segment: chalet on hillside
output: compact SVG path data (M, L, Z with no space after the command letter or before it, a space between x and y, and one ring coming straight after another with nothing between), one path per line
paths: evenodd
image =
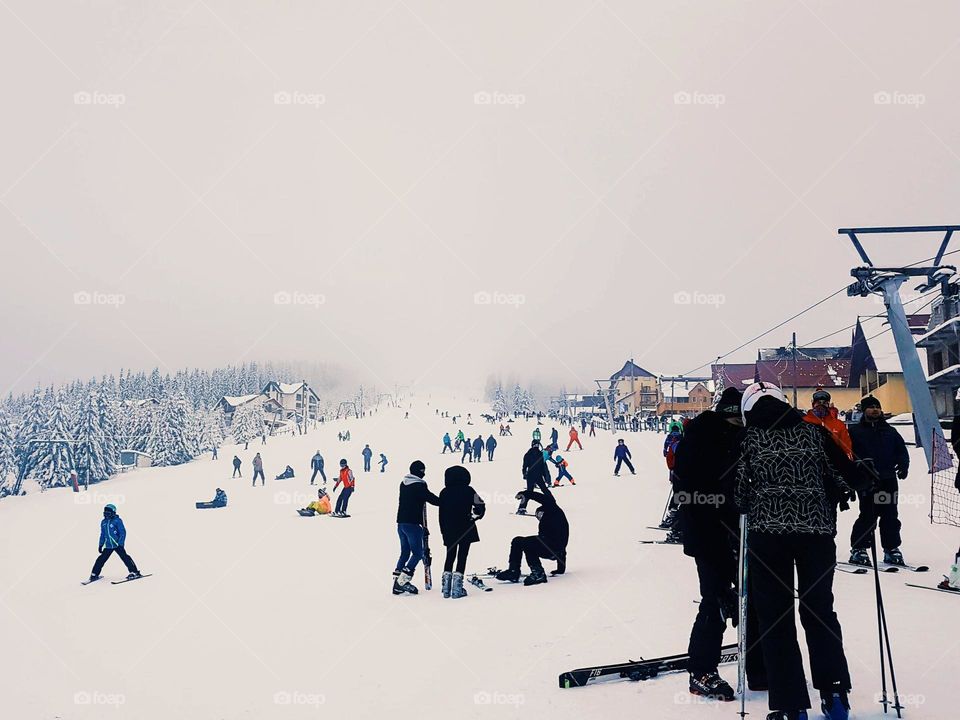
M661 398L657 408L657 414L661 416L665 415L682 414L687 417L692 417L710 408L713 402L714 388L712 379L703 378L664 377L660 379L660 392Z
M234 412L240 407L252 403L259 403L263 405L264 413L268 419L276 416L284 411L282 406L274 400L261 394L250 394L242 396L225 396L219 401L218 406L223 413L227 424L231 424Z
M792 348L787 347L764 349L759 350L756 365L756 381L775 383L782 389L788 401L792 403L794 387L797 392L797 406L800 410L811 408L813 392L822 387L831 394L832 402L840 411L851 410L861 397L858 378L851 378L853 348L848 346L838 347L798 348L795 366Z
M611 375L608 390L614 401L614 415L630 415L647 413L655 411L660 399L657 376L635 364L632 360L628 360L620 370Z
M305 417L311 420L318 420L320 400L315 391L304 382L296 383L282 383L270 381L264 387L260 394L276 403L282 408L284 419L296 420Z

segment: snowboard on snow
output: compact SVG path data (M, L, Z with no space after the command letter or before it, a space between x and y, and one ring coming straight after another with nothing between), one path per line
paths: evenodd
M687 653L653 659L632 661L576 669L559 674L559 688L582 687L592 680L616 675L620 678L627 678L634 681L647 680L662 674L687 671L690 659ZM737 645L728 645L721 648L720 664L737 662L739 655Z

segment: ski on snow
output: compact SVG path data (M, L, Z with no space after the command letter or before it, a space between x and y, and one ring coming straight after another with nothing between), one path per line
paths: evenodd
M142 574L132 578L125 578L121 580L117 581L111 581L111 585L121 584L141 579L146 578L152 576L152 574Z
M872 565L868 566L839 561L836 564L838 570L848 572L859 569L864 570L868 572L872 569ZM884 566L882 563L878 569L880 572L889 573L893 573L898 572L900 566ZM859 575L863 573L855 573Z
M924 589L955 595L960 595L960 589L947 589L936 586L931 586L914 584L910 583L905 583L906 586L915 588Z
M839 563L837 563L836 570L846 573L853 574L867 574L868 568L860 566L851 566Z
M651 679L662 674L685 671L689 665L689 654L680 654L658 658L581 668L561 673L558 679L560 688L583 687L591 680L615 675L621 678L626 678L637 681ZM736 662L739 656L736 644L722 647L720 660L721 664Z
M424 578L424 589L428 591L432 589L432 556L429 545L429 531L427 525L427 513L426 506L424 503L423 514L423 556Z
M920 573L929 571L929 566L921 565L916 566L904 564L903 565L888 563L880 563L880 567L882 571L890 572L890 570L885 570L885 568L895 568L898 570L905 570L913 572L918 572Z

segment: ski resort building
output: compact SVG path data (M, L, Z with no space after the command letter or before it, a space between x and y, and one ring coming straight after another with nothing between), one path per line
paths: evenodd
M916 341L917 348L926 351L926 366L928 383L936 411L939 418L952 417L960 407L955 398L960 384L960 302L957 285L951 283L947 297L942 296L933 302L927 329Z
M610 376L608 391L613 402L614 416L626 415L630 416L638 414L644 415L656 411L660 400L658 377L634 363L632 359L627 361L621 369Z
M271 381L266 384L261 392L262 396L276 403L282 409L283 419L294 420L305 417L310 420L317 420L319 416L320 398L306 382L294 383L280 383Z
M851 377L853 362L853 348L849 346L811 348L803 347L797 349L795 360L793 348L787 347L759 349L756 365L756 380L777 384L783 391L788 401L792 403L795 389L797 398L796 406L802 410L810 408L812 404L812 395L819 388L823 388L831 394L832 402L840 411L849 411L858 403L861 397L858 377Z
M218 406L224 414L227 425L231 424L234 412L240 407L248 404L254 402L262 403L265 415L269 418L276 416L283 412L283 407L273 399L261 394L250 394L242 396L225 396L219 401Z
M692 417L710 408L713 402L714 389L713 380L709 378L683 377L682 376L670 377L660 377L660 394L661 398L656 410L658 416L680 414L688 417Z
M711 366L711 374L714 387L722 389L734 387L742 391L756 381L756 362L749 363L732 363L716 364Z
M896 415L913 412L906 386L898 352L887 321L881 318L858 318L853 335L852 345L853 349L851 379L857 383L861 398L871 395L880 400L884 412ZM913 334L924 334L929 315L907 317ZM921 362L926 367L925 349L918 349Z

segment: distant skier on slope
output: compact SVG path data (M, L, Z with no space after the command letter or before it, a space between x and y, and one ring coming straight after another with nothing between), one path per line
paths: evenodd
M258 476L260 477L262 486L265 485L265 480L262 459L259 452L257 452L252 462L254 470L252 485L254 487Z
M550 436L550 444L558 447L559 434L558 430L552 426Z
M313 457L312 456L311 462L312 476L311 474L310 484L313 485L318 472L322 479L324 487L326 485L327 479L324 470L324 459L319 450L319 448Z
M447 468L444 477L445 486L439 495L439 523L446 552L442 580L442 597L447 598L460 598L468 595L463 585L468 553L472 543L479 542L479 536L475 522L485 515L485 504L470 485L470 473L466 468L457 465Z
M371 459L373 453L370 447L367 443L361 453L363 458L363 466L364 472L370 472L371 466Z
M541 432L539 427L535 427L532 433L532 440L539 444L541 441Z
M494 452L497 446L497 441L492 434L488 438L486 442L486 448L488 455L488 461L493 462Z
M380 453L380 460L377 462L380 466L380 472L383 473L385 472L385 468L388 464L388 460L384 453Z
M233 468L233 473L232 477L242 476L241 467L241 461L239 457L235 455L232 460Z
M517 497L524 505L529 500L533 500L541 505L536 512L539 522L537 536L515 536L511 543L507 569L496 574L498 580L517 582L520 576L521 559L525 556L530 572L523 584L527 586L548 582L541 559L555 560L558 566L550 575L559 575L565 573L569 535L569 525L564 512L557 504L552 494L527 491L518 492Z
M400 554L393 575L393 594L417 594L418 590L411 582L417 566L424 556L424 531L425 503L439 505L440 499L430 491L425 480L426 468L422 461L417 460L410 464L409 472L402 480L399 487L398 509L396 522L400 544Z
M566 451L570 451L571 448L575 443L579 449L582 450L582 445L579 439L579 434L575 427L571 425L569 432L569 439Z
M465 460L472 462L473 451L471 438L467 437L464 441L463 447L463 451L461 459L461 464Z
M446 432L443 437L443 445L442 454L445 454L448 450L451 454L455 451L452 446L452 441L449 432Z
M119 556L124 563L128 571L127 579L134 579L141 575L133 559L127 553L125 549L126 533L125 527L117 512L116 506L112 504L106 504L103 510L103 519L100 525L100 535L98 549L99 555L92 569L89 582L99 580L101 571L105 563L114 552Z
M614 456L616 463L614 471L614 476L619 476L619 472L622 464L626 464L632 475L636 475L635 470L631 462L631 454L623 439L618 439L617 445L615 449Z

